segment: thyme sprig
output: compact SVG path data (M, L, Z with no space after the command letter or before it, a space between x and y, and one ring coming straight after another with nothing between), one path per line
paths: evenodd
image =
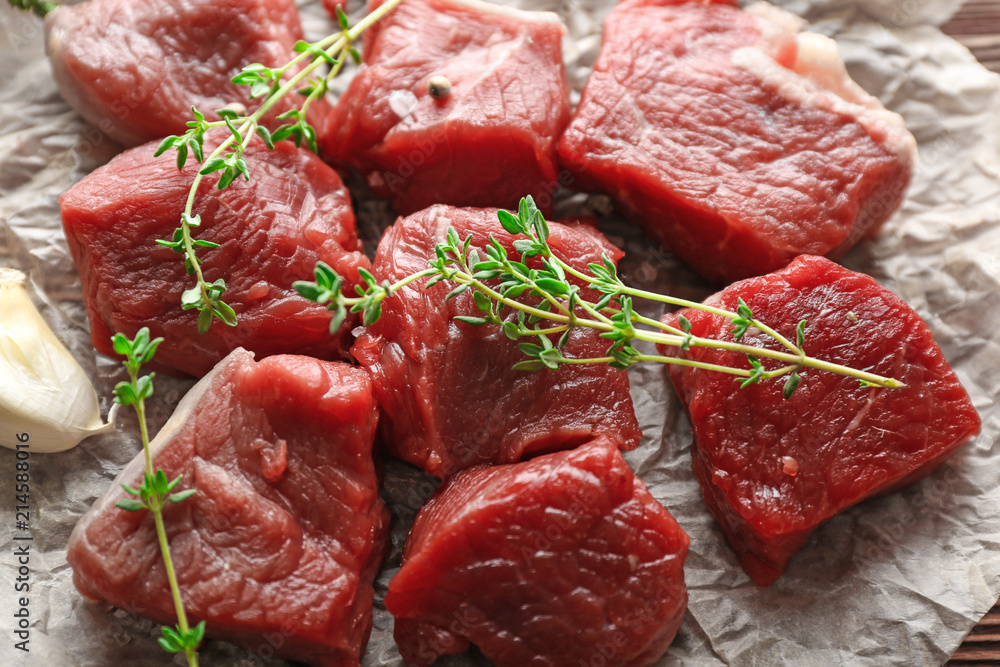
M150 339L148 328L143 327L132 340L118 332L112 339L115 352L125 357L124 364L131 379L119 383L114 390L114 402L124 406L133 406L137 414L145 460L145 471L139 488L121 485L133 498L119 500L115 506L127 511L149 510L153 515L158 541L170 588L178 621L175 627L162 626L159 642L163 649L171 653L184 653L190 667L198 667L197 648L204 636L205 626L204 620L192 628L188 623L171 556L162 513L168 503L179 503L196 493L195 489L177 490L182 478L178 476L170 481L162 469L153 470L145 412L145 400L153 394L153 381L155 373L139 376L141 366L150 362L163 338Z
M736 312L631 287L622 281L613 262L603 254L600 262L588 264L588 272L578 270L554 254L548 243L549 227L530 196L521 200L517 214L500 210L497 217L506 232L519 237L512 245L519 258L512 258L502 244L493 236L484 248L471 247L471 234L462 241L453 227L448 229L445 240L437 244L428 269L412 274L392 285L365 274L365 285L355 286L356 296L348 296L342 291L343 279L325 265L316 269L316 283L300 281L294 285L301 295L336 311L335 321L341 321L347 309L364 312L364 324L372 324L378 317L381 301L398 288L426 276L428 289L442 280L456 285L446 296L448 300L471 288L480 316L456 316L457 320L476 326L495 324L512 340L533 339L518 346L527 359L515 365L519 370L536 371L574 364L607 364L620 370L641 362L672 364L731 374L743 378L742 387L787 375L782 394L788 399L800 384L800 371L808 367L853 377L865 384L888 388L904 387L900 381L807 356L804 350L807 322L798 322L794 342L756 318L748 305L740 298ZM731 320L733 341L693 335L690 321L680 314L677 327L638 314L632 306L636 298L705 311ZM703 347L745 354L749 367L714 364L680 357L646 354L632 346L636 340L680 348ZM604 357L571 358L563 352L574 328L587 326L611 342ZM744 344L741 340L752 328L777 341L783 349L776 350ZM571 277L602 296L590 301ZM782 366L768 370L760 359L778 360Z
M189 128L185 134L166 137L155 151L155 157L175 149L178 168L183 168L189 156L204 164L193 180L178 227L170 239L156 242L183 255L188 274L194 276L196 284L182 294L182 308L199 310L197 326L199 333L205 333L217 318L229 326L237 325L236 313L223 300L227 284L220 278L209 284L204 277L197 254L198 247L218 247L215 243L193 240L192 232L201 222L193 210L198 190L205 176L219 172L218 190L225 189L239 177L250 181L250 170L245 157L246 148L256 135L271 150L277 141L292 140L298 148L304 143L313 153L318 151L316 129L306 121L309 105L325 96L333 79L339 74L347 58L360 64L361 56L354 43L364 31L395 8L401 0L388 0L352 27L341 7L337 7L339 30L316 42L299 41L292 48L298 55L281 67L273 68L257 63L248 66L231 79L235 84L248 86L250 99L264 98L259 107L250 114L230 108L219 110L220 121L209 121L199 110L192 108L194 119L187 122ZM272 132L259 122L277 103L293 91L305 97L301 105L277 116L284 123ZM229 134L206 157L204 147L205 133L224 128ZM323 75L318 69L329 65L329 71Z

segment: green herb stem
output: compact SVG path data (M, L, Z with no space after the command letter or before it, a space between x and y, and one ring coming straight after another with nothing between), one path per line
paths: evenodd
M359 36L372 25L393 10L402 0L389 0L374 11L367 15L351 29L333 34L315 44L335 61L327 79L335 77L341 70L348 50ZM327 61L321 57L313 56L311 62L295 74L275 92L267 97L254 113L246 119L238 129L241 135L248 138L252 133L251 124L255 125L276 103L298 87L306 78ZM278 70L283 74L310 57L311 53L304 51ZM230 146L235 137L228 137L224 145ZM217 155L222 152L217 149L213 154Z
M605 324L612 325L612 320L608 316L596 309L594 305L582 299L579 304L585 311L598 321Z
M529 315L542 319L569 325L574 325L578 324L597 329L611 330L611 326L606 326L601 323L582 320L574 316L555 313L528 305L514 299L506 297L481 281L464 272L457 272L449 279L460 284L465 284L474 288L499 303Z
M704 363L681 358L655 355L638 354L635 358L637 362L653 362L671 365L683 366L725 373L741 377L750 377L752 373L746 369L739 369L728 366ZM560 356L558 362L568 364L609 364L615 362L615 357L576 358ZM794 370L794 365L766 372L763 376L767 379L779 376Z
M802 367L807 367L835 373L887 388L898 388L906 386L897 380L800 354L793 354L714 339L692 337L690 346L718 349L782 361L791 364L776 371L765 371L765 377L775 377ZM681 348L685 337L653 334L642 332L636 335L636 339ZM685 360L684 365L696 366L710 370L720 370L714 365ZM648 361L658 361L664 363L675 363L666 361L675 357L657 357L644 359ZM746 369L733 369L741 371L733 374L742 374Z
M710 364L676 357L653 355L639 355L640 361L651 362L690 367L734 375L746 378L752 375L752 371L722 365ZM764 372L763 379L774 378L795 371L799 366L794 365Z
M205 622L192 629L189 625L171 555L163 517L163 510L167 502L178 503L195 493L194 489L172 493L182 479L179 475L174 481L168 481L164 472L153 468L144 400L153 394L153 373L143 377L138 376L141 366L151 360L162 339L149 340L149 330L143 327L132 341L120 333L111 338L115 352L126 357L124 362L129 376L129 382L121 382L115 387L114 399L117 404L133 406L138 419L145 464L142 483L137 490L122 483L122 488L134 498L117 501L116 506L126 511L138 511L145 509L152 513L159 546L178 622L176 629L161 627L163 636L159 641L163 648L172 653L183 652L189 667L198 667L197 648L204 634Z
M389 0L366 16L350 30L332 34L315 44L336 62L327 78L333 78L339 73L345 60L344 56L355 40L368 28L395 8L402 0ZM259 107L237 128L242 136L249 137L252 133L251 124L256 124L276 103L298 87L306 78L327 61L320 57L313 56L311 62L295 74L275 92L267 97ZM283 74L310 57L311 53L304 51L278 70ZM235 137L228 137L224 145L230 146ZM223 151L217 149L213 154L218 155Z
M642 316L636 313L632 316L635 322L643 324L666 331L671 334L681 337L685 336L683 331L675 327L666 324L659 320Z
M137 415L137 419L139 424L141 441L145 460L145 465L146 473L152 477L154 473L153 472L150 449L148 445L149 441L148 432L148 428L145 415L145 408L144 399L140 398L133 406ZM137 382L136 371L129 370L133 385Z
M560 326L547 328L538 328L527 330L528 335L539 336L543 335L548 336L563 333L571 329L573 327L569 324Z
M469 280L468 284L480 291L489 294L502 303L509 305L513 303L521 303L514 301L509 304L507 299L489 289L482 281L474 278L474 271L468 266L468 259L463 253L456 257L462 269L462 276ZM525 279L525 283L531 290L539 295L565 316L566 323L573 324L576 319L575 315L556 297L538 286L530 276ZM554 319L550 313L545 319Z
M172 560L162 514L162 507L157 508L151 507L154 519L159 544L171 592L178 621L178 627L183 635L187 635L190 630ZM196 646L185 645L183 649L189 667L198 667L198 662Z
M161 497L154 495L149 499L148 508L153 515L159 546L174 605L179 627L183 635L187 635L190 630L171 555L162 513L164 505ZM145 416L144 398L139 398L134 406L139 424L142 445L145 458L145 473L151 478L155 477L149 444L148 428ZM198 667L196 647L185 646L184 651L189 667ZM130 374L133 384L138 380L137 369L130 369Z
M521 201L517 214L501 210L498 215L504 230L516 237L514 247L521 260L511 260L505 247L491 237L488 247L470 249L471 235L463 241L451 227L444 241L436 245L430 268L403 278L397 285L428 276L427 288L443 280L458 285L448 294L447 299L471 288L482 317L456 316L460 321L473 325L496 324L510 339L533 338L540 344L520 343L520 349L529 359L514 366L526 370L556 369L563 364L607 363L620 370L639 362L674 364L744 377L744 386L788 374L783 394L788 398L800 384L799 371L806 368L828 371L857 379L865 384L889 388L905 386L898 380L807 356L804 350L806 321L798 323L795 343L756 318L741 298L736 312L628 287L618 278L615 264L602 255L602 262L590 264L590 274L580 271L554 255L548 243L548 225L529 196ZM363 312L366 325L378 320L381 301L394 291L367 274L368 287L357 297L348 297L339 291L344 280L327 267L321 272L317 266L317 283L296 282L296 288L306 297L342 311L347 306ZM633 297L701 310L731 320L733 341L691 335L691 323L681 314L676 327L638 314L631 309ZM702 347L746 355L750 368L709 363L681 357L642 354L631 345L636 340L678 348ZM606 357L570 358L561 353L570 329L578 326L594 329L611 342ZM752 327L782 346L785 351L745 344L740 340ZM596 303L580 297L579 287L566 278L571 275L603 295ZM782 362L783 366L768 371L762 366L761 358ZM529 268L528 259L541 256L541 268ZM525 295L542 300L534 304L525 302ZM555 347L549 337L562 333ZM509 319L507 308L516 313L516 322ZM547 327L535 326L540 321L551 323Z
M618 287L618 293L651 301L687 308L692 308L713 314L733 320L740 317L737 313L714 307L706 304L634 288L619 282ZM769 326L756 320L752 320L751 325L773 338L781 344L791 350L798 351L798 349L792 342ZM553 259L560 264L565 271L580 279L592 284L599 282L598 279L577 270L559 258L553 255ZM644 318L645 322L655 326L661 326L661 323Z
M692 336L689 345L718 349L788 362L792 364L779 371L766 371L764 377L775 377L791 371L800 366L810 367L833 372L888 387L900 386L893 380L870 373L808 357L776 332L772 336L795 350L793 354L726 341ZM464 257L457 260L462 268L448 278L452 281L470 286L497 302L529 315L565 325L556 329L563 332L570 326L581 326L608 332L616 329L610 320L598 312L591 303L585 300L578 300L578 305L592 315L599 315L602 320L590 320L569 314L563 304L559 303L562 315L538 309L502 295L491 287L472 276L472 271ZM659 321L633 313L632 320L673 332L668 335L636 329L634 339L652 343L680 347L685 343L685 333ZM716 371L725 368L726 372L747 377L751 371L689 360L680 360L685 365ZM638 360L673 364L674 357L639 355ZM535 281L528 279L527 283L550 303L556 299L540 288ZM723 314L730 319L736 319L739 315L713 307L709 312ZM425 276L435 270L431 269L406 277L406 281ZM555 330L531 330L531 335L555 334ZM578 361L570 362L563 357L565 363L600 363L600 361L583 362ZM770 327L757 326L764 333L771 331ZM609 358L604 357L600 360L606 363ZM350 301L360 302L361 298Z

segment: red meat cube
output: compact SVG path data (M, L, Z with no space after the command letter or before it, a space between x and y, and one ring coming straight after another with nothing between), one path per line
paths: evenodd
M746 13L727 1L625 0L612 11L605 22L602 49L574 118L559 143L559 158L583 188L607 190L627 216L706 279L721 284L779 269L800 253L839 257L866 235L873 234L901 203L916 159L916 145L899 116L888 111L849 78L832 41L815 33L797 33L796 18L762 2Z
M178 504L169 504L163 512L171 553L187 613L194 623L206 620L208 635L256 648L264 635L278 635L284 641L272 645L275 655L323 667L359 666L372 625L373 580L388 547L389 514L380 500L372 447L378 415L366 373L345 364L289 355L271 357L257 363L245 350L234 351L187 394L151 446L154 468L162 468L170 480L183 474L180 488L196 488L197 493ZM141 452L122 472L111 487L79 521L70 539L66 556L81 594L171 625L177 620L159 549L152 515L148 511L129 512L114 504L129 497L119 483L138 488L146 464Z
M169 135L180 135L187 131L186 121L193 120L190 107L195 106L210 120L221 120L215 111L236 102L254 110L262 99L250 101L248 87L235 84L230 80L246 66L257 63L270 67L282 67L296 55L291 48L303 36L295 0L91 0L74 5L61 5L46 17L47 50L56 82L64 99L96 128L123 146L133 146ZM304 98L292 96L278 102L265 118L272 129L282 123L273 117L297 106ZM321 99L310 106L308 121L320 130L330 109Z
M456 315L481 316L470 290L446 302L450 288L444 283L425 290L426 279L408 284L382 303L382 318L359 337L351 352L371 372L378 401L383 410L388 452L442 479L462 469L485 463L512 463L532 454L571 447L602 433L626 450L636 447L641 436L631 400L627 375L602 364L569 366L532 373L511 368L526 357L495 325L477 327L453 320ZM496 210L435 206L398 221L383 235L372 270L378 280L394 282L425 268L451 225L462 239L471 234L473 247L484 248L492 234L514 258L513 237L500 226ZM615 261L623 254L591 226L551 223L549 242L555 254L582 272L604 254ZM573 331L564 353L573 357L604 357L610 343L595 331L581 327ZM581 293L595 302L599 297L588 290Z
M407 214L434 204L515 207L520 198L531 193L541 208L548 209L558 182L555 145L569 119L569 90L560 50L564 29L555 13L522 11L473 0L407 0L364 35L364 65L331 114L322 152L331 161L363 170L376 193L389 198L398 212ZM428 79L442 76L450 82L451 94L438 100L428 93Z
M783 399L783 381L773 380L743 388L732 375L673 365L669 374L690 418L694 436L693 467L705 500L750 577L760 586L769 585L784 572L787 561L802 547L815 529L838 513L867 498L896 489L926 476L980 429L980 418L922 319L900 299L864 274L854 273L821 257L801 256L781 271L737 283L708 299L705 304L734 311L741 296L757 319L793 341L798 321L807 320L804 350L809 356L899 380L907 386L895 389L864 386L855 378L809 368L800 372L801 384L788 400ZM700 310L686 309L680 312L692 323L692 335L731 340L732 321ZM661 346L661 352L709 363L749 368L746 357L734 352L692 347L687 352ZM754 346L776 347L775 342L752 330L741 341ZM663 321L677 327L679 314L665 316Z
M102 353L112 356L111 336L117 331L131 337L145 325L155 337L164 337L153 368L201 376L236 347L245 347L260 356L292 352L328 359L345 358L356 317L349 318L336 336L329 335L330 312L298 295L291 286L294 281L311 276L318 259L332 265L351 282L359 281L358 268L371 266L357 238L349 194L334 171L313 154L282 141L272 152L256 141L247 147L246 157L252 177L248 183L240 177L225 191L217 191L218 173L205 177L193 208L203 223L193 231L193 238L221 243L220 249L198 248L206 281L225 279L228 289L222 298L234 308L240 323L234 328L217 321L205 335L197 334L198 310L182 310L181 295L194 284L180 255L156 243L157 239L170 240L179 223L190 187L200 166L192 161L181 171L169 156L154 158L155 142L126 151L76 184L59 199L68 244L80 273L93 344Z
M492 663L501 667L522 665L557 666L602 664L608 667L639 667L652 664L667 650L683 618L688 599L682 570L689 539L669 513L631 472L614 443L602 436L573 450L541 456L527 462L465 471L446 483L419 513L406 544L402 569L390 582L385 605L395 617L395 638L406 664L426 667L442 655L459 653L474 642Z

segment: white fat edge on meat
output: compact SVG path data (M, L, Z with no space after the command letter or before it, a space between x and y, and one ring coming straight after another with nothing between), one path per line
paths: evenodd
M445 205L437 204L432 207L432 212L434 216L435 224L435 243L444 243L447 239L447 232L453 223L452 219L444 213L452 208Z
M236 348L193 386L180 401L171 416L150 443L150 454L155 470L156 466L155 458L159 450L176 435L211 388L217 375L230 372L231 367L245 364L253 360L253 354L242 348ZM73 534L84 535L91 521L102 514L117 501L122 482L137 487L145 469L145 456L140 444L139 451L133 459L125 466L105 492L81 518ZM191 484L193 480L188 479L186 483Z
M755 75L766 85L777 89L782 97L806 107L817 108L854 118L872 138L884 137L882 144L913 171L917 163L917 144L900 115L885 108L878 99L869 94L851 79L841 58L835 41L817 33L800 30L806 24L802 19L784 10L764 2L758 2L747 7L745 11L755 17L761 32L763 49L759 47L744 47L733 52L732 64ZM775 61L764 49L785 35L794 35L797 43L796 61L790 70Z

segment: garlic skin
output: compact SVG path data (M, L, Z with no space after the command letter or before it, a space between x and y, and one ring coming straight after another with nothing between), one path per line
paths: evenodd
M31 301L25 287L25 274L14 269L0 268L0 445L14 450L19 442L17 435L27 433L31 452L56 452L70 449L88 436L113 430L117 404L112 408L107 425L101 419L97 395L87 375L47 325Z

